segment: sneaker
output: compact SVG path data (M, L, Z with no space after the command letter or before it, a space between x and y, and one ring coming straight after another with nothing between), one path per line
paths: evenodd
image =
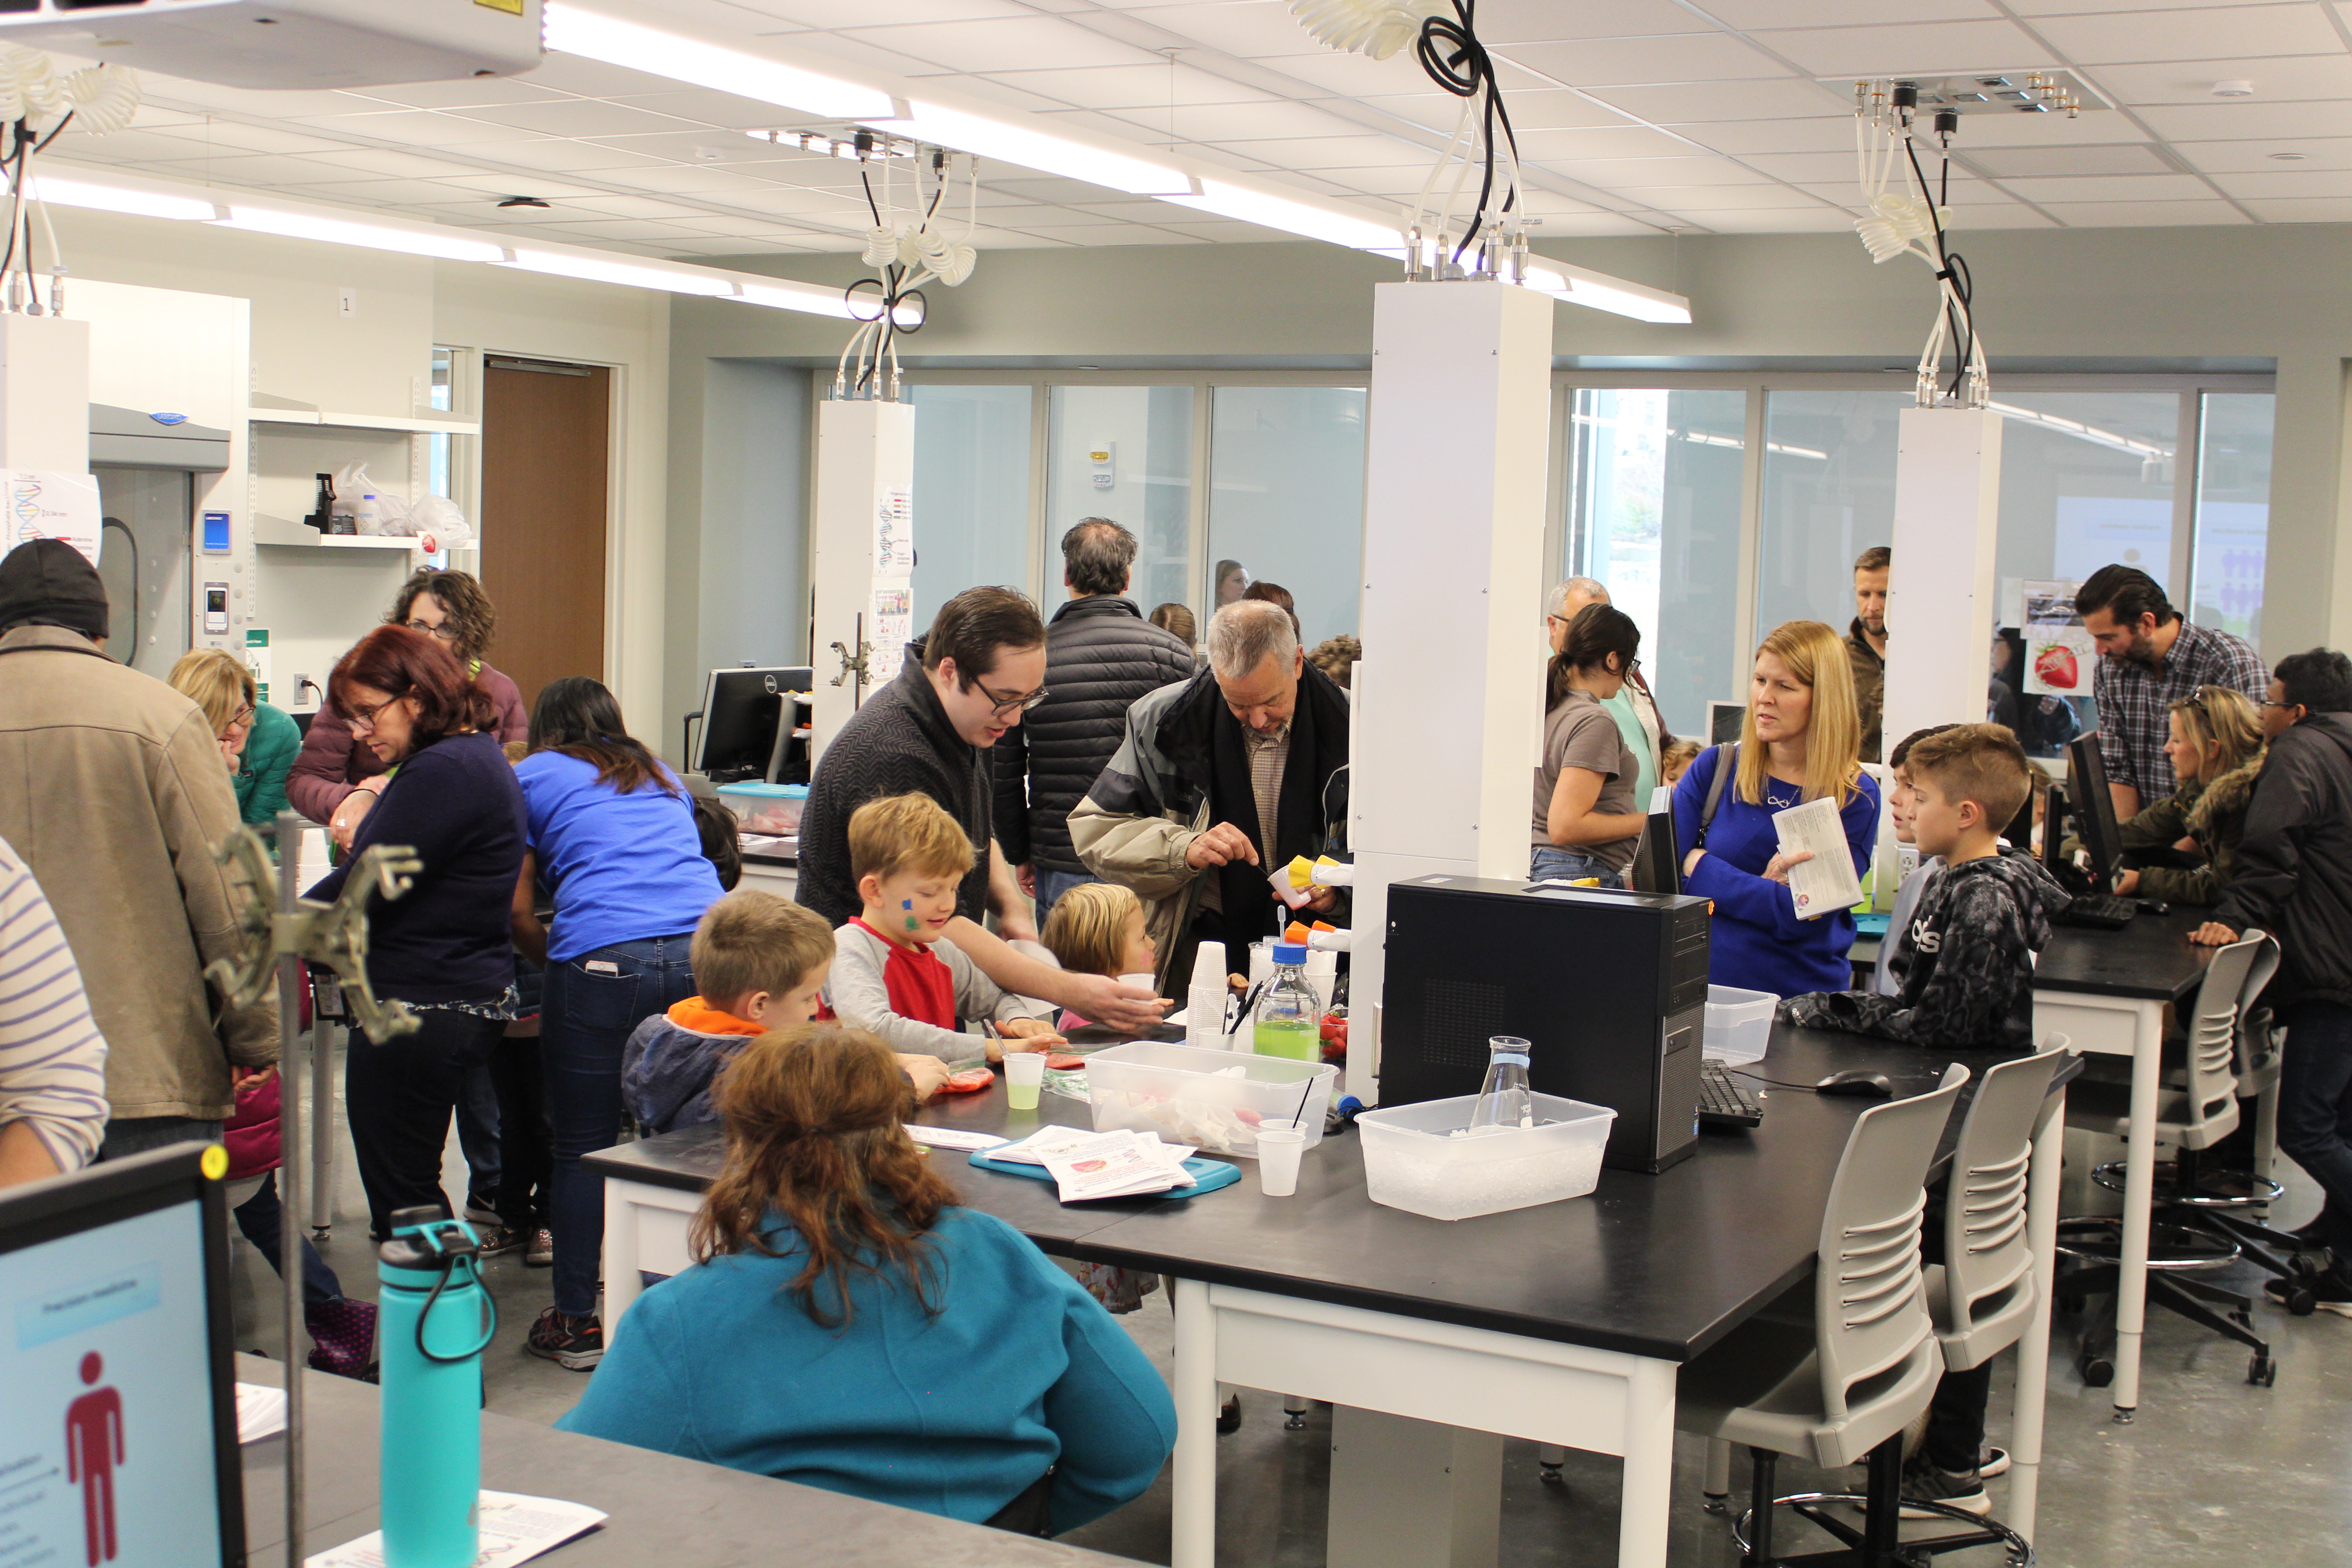
M600 1362L604 1348L604 1332L595 1314L572 1316L552 1306L543 1310L528 1332L527 1348L532 1353L554 1361L569 1370L590 1371Z
M551 1268L554 1256L551 1229L542 1227L533 1231L526 1250L524 1261L529 1268Z
M478 1226L496 1226L500 1224L500 1216L490 1202L480 1194L469 1193L465 1206L464 1218Z
M1219 1436L1227 1435L1238 1430L1242 1423L1241 1403L1237 1393L1228 1400L1221 1408L1216 1423L1216 1431Z
M374 1303L339 1298L331 1301L304 1303L304 1321L314 1344L307 1362L311 1368L331 1374L364 1380L370 1369L378 1312Z
M2007 1474L2011 1468L2011 1457L2006 1449L1988 1445L1981 1450L1978 1474L1981 1479L1990 1479Z
M2333 1270L2310 1279L2309 1284L2316 1298L2316 1310L2352 1317L2352 1283L2348 1283L2340 1272ZM2265 1295L2273 1301L2283 1304L2291 1284L2286 1279L2272 1279L2264 1283Z
M1915 1500L1950 1506L1980 1517L1990 1512L1990 1505L1979 1472L1973 1470L1958 1474L1945 1471L1922 1458L1905 1468L1899 1493L1906 1504ZM1906 1506L1901 1510L1901 1517L1907 1520L1934 1519L1943 1515Z
M523 1247L526 1244L526 1233L494 1224L477 1226L479 1241L479 1257L486 1258L506 1255Z

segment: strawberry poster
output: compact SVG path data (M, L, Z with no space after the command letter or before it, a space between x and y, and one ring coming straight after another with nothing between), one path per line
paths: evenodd
M2071 581L2029 581L2022 584L2026 655L2023 689L2028 695L2087 698L2096 649L2073 603L2076 584Z

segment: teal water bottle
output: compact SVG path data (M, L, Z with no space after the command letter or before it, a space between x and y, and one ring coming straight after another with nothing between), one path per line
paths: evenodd
M480 1484L481 1354L496 1330L495 1310L478 1272L479 1241L471 1226L421 1205L393 1213L391 1237L379 1249L382 1374L381 1508L383 1549L386 1568L471 1568L478 1556L477 1507Z

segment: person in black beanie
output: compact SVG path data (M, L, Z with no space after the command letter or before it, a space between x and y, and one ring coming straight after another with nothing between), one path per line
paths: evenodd
M241 899L211 851L240 826L238 809L212 727L200 709L163 682L123 668L103 651L110 626L107 595L94 565L69 543L41 538L18 546L0 561L0 835L19 851L48 899L79 965L96 1020L108 1043L106 1089L110 1116L100 1160L184 1141L217 1142L237 1084L276 1060L278 1031L267 1005L224 1011L204 978L206 964L236 954Z

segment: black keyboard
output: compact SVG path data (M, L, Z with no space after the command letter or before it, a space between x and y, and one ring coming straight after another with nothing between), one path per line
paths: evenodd
M1761 1099L1733 1075L1721 1061L1711 1059L1703 1061L1696 1118L1701 1126L1732 1126L1751 1128L1759 1126L1764 1115Z
M2117 930L2126 925L2139 910L2134 899L2106 894L2088 894L2077 897L2053 918L2053 923L2089 929Z

